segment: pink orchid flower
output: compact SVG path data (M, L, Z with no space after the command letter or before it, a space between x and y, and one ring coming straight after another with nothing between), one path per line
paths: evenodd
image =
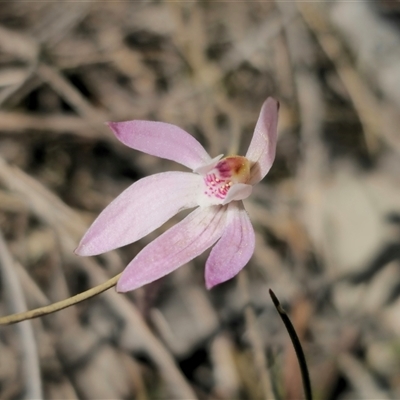
M122 292L130 291L163 277L196 257L214 245L205 265L205 281L208 289L232 278L248 263L254 251L255 243L254 231L242 201L251 194L253 185L257 184L269 171L274 161L277 139L278 101L268 97L262 107L246 157L236 155L225 157L221 155L212 159L200 143L192 136L177 126L165 123L138 120L108 124L120 141L131 148L156 156L175 161L189 168L192 172L173 171L160 173L141 179L130 186L104 209L85 234L75 252L82 256L97 255L139 240L159 227L181 210L197 207L192 213L149 244L128 264L117 284L117 291Z

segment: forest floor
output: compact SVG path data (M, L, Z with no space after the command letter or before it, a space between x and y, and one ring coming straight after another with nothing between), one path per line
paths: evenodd
M194 135L214 158L219 154L245 154L263 101L270 95L280 101L277 154L272 170L244 203L256 231L255 255L238 277L209 291L204 287L205 254L166 277L128 294L118 294L114 289L57 313L0 329L0 399L211 399L301 399L304 393L294 348L267 291L273 290L290 316L303 346L309 368L315 399L400 399L400 1L366 2L162 2L2 2L0 21L0 316L31 309L65 299L102 283L118 273L151 240L183 218L180 213L155 232L124 248L96 257L77 257L73 252L90 223L123 190L138 179L159 172L185 169L177 164L129 149L117 141L104 122L144 119L173 123Z

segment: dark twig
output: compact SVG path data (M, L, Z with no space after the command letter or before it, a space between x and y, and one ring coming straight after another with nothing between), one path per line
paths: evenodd
M280 303L273 291L269 288L269 293L276 308L288 332L297 356L302 377L304 391L306 400L311 400L313 399L312 395L311 384L307 365L305 357L300 341L296 332L287 314L280 304Z

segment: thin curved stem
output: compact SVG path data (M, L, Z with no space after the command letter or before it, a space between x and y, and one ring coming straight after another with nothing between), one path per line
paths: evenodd
M0 325L7 325L39 317L53 313L61 310L76 304L93 297L103 292L116 285L117 282L121 274L119 274L105 282L95 287L71 297L61 301L42 307L32 310L24 312L9 315L4 317L0 317Z

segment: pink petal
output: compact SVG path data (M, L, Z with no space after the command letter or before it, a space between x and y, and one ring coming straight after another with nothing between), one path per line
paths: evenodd
M181 210L197 206L196 199L202 183L202 179L199 175L187 172L180 172L175 171L157 174L141 179L129 187L108 205L93 223L82 239L75 253L82 256L95 255L120 247L138 240L160 226Z
M243 204L239 202L229 203L227 214L227 224L221 238L213 248L206 263L205 274L206 285L208 289L230 279L240 272L240 271L249 261L254 251L255 245L255 234L251 223Z
M197 168L192 171L194 172L204 176L205 175L213 169L214 169L219 162L220 160L223 156L223 154L221 154L216 157L212 159L208 162Z
M229 203L232 201L236 201L245 199L251 195L253 186L251 185L241 183L237 183L232 186L229 190L225 198L222 203L224 205Z
M168 274L199 255L216 242L220 237L224 228L225 223L225 207L214 206L213 207L199 208L195 210L179 223L167 231L144 248L132 261L126 268L118 282L117 287L117 291L122 292L133 290L141 286L156 280Z
M193 170L209 162L211 158L201 144L192 136L182 129L174 125L168 123L137 120L122 122L111 122L107 124L113 131L119 140L126 145L130 147L148 154L167 159L172 160L184 165Z
M276 100L270 97L264 102L255 129L254 134L246 155L246 158L255 163L251 169L251 177L249 183L254 185L264 178L270 169L275 158L277 139L277 128L279 104Z

